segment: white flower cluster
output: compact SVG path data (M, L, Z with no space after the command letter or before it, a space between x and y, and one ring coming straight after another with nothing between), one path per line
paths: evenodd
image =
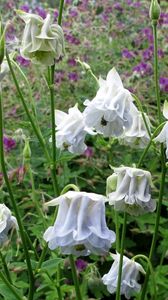
M26 25L25 25L20 52L23 57L27 59L31 59L35 63L40 63L47 66L50 66L54 64L54 61L58 59L64 55L64 36L62 28L56 24L52 24L50 13L43 21L43 18L35 14L31 14L20 10L17 10L18 15L22 18Z
M7 236L10 229L15 228L17 227L17 223L16 218L12 216L11 212L7 207L5 204L0 204L0 246L7 240Z
M144 123L141 112L139 112L133 102L133 98L130 92L124 88L120 77L114 67L108 74L106 80L99 78L99 88L96 95L92 101L87 100L83 103L86 107L81 114L76 105L70 109L68 114L57 110L56 113L56 143L58 148L62 149L67 149L71 152L80 154L84 152L86 148L84 141L87 133L94 134L101 134L105 137L117 137L121 143L135 147L144 148L148 143L150 138ZM145 117L149 128L150 124L147 116Z

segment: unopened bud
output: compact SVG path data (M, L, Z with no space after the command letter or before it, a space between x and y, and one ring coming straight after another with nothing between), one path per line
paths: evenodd
M150 8L149 15L151 19L152 20L158 21L157 20L159 19L161 11L160 6L157 0L152 0L151 3Z
M25 145L23 151L23 156L25 161L29 161L31 157L31 151L29 143L29 141L27 138L25 141Z

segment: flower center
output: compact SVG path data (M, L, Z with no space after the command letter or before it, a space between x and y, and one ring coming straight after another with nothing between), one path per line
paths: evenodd
M101 122L102 127L103 126L106 126L107 125L107 121L103 118L105 117L102 117Z

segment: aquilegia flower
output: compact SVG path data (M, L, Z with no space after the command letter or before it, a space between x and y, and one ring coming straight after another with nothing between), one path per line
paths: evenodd
M85 255L85 256L93 253L101 255L106 254L111 246L111 243L115 243L115 233L107 228L105 217L105 201L107 201L107 198L101 195L92 193L80 192L74 191L70 191L65 194L49 202L48 205L52 206L59 205L58 214L54 226L49 227L44 234L44 238L48 245L51 250L53 250L60 246L62 254Z
M168 121L167 122L162 129L160 133L154 140L157 142L164 143L166 146L166 156L168 160ZM164 105L163 112L164 117L168 120L168 107L168 101L165 101Z
M126 299L130 299L131 296L135 293L136 293L140 292L141 286L138 282L139 272L140 272L145 275L145 272L142 266L138 263L130 259L125 256L123 256L122 276L121 281L121 288L120 293L121 295L125 295ZM107 290L112 294L116 292L117 288L118 276L119 263L120 259L120 254L116 253L118 254L111 254L114 260L114 261L111 268L109 272L102 277L102 279L103 283L107 286Z
M7 236L10 229L17 227L17 223L16 218L11 215L11 211L7 208L5 204L0 204L0 246L7 240Z
M43 18L35 14L26 13L22 11L18 10L17 13L23 20L26 23L24 31L23 36L20 52L22 56L26 59L30 59L35 63L40 63L49 66L53 65L56 58L56 60L64 55L64 36L62 28L56 24L52 24L50 13L43 21Z
M84 143L85 137L87 133L94 134L94 133L85 126L83 115L79 110L76 104L75 106L69 109L68 114L59 110L55 110L56 128L56 144L57 148L60 148L61 150L68 149L69 152L74 153L82 154L87 148L86 144Z
M132 120L131 107L134 106L133 101L131 94L128 90L124 88L121 80L119 75L114 67L108 74L106 80L101 79L100 77L99 82L100 87L95 97L92 101L86 100L83 104L87 106L83 112L86 124L89 127L93 127L97 132L102 134L106 137L118 137L122 135L125 128L128 129L132 126Z
M137 147L141 149L145 148L149 142L150 141L150 137L143 119L142 114L141 112L134 108L132 112L133 118L133 122L131 127L127 130L126 129L120 140L121 144L128 145L132 147ZM144 115L149 129L150 131L150 122L148 117L145 113Z
M109 199L109 204L114 206L114 209L118 211L125 211L132 215L136 215L135 216L149 212L153 212L156 207L155 201L151 199L151 187L152 181L150 172L142 170L142 169L126 167L121 167L117 168L114 168L114 172L111 176L107 178L107 195Z

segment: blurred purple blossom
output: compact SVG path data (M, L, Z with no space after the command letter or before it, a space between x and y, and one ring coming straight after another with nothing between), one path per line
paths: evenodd
M91 147L86 147L88 148L84 151L84 155L88 158L92 157L94 155L94 151L93 150Z
M55 10L54 13L54 21L56 21L59 15L59 14L58 10Z
M78 81L79 77L77 73L75 72L69 72L68 75L68 77L70 81L74 81L74 82Z
M78 65L77 64L75 59L73 58L69 58L68 60L68 64L73 67L74 66Z
M161 90L165 92L168 92L168 77L160 77L160 80L159 81Z
M151 64L143 62L140 62L138 65L133 68L133 71L139 73L139 75L143 76L147 75L151 75L152 73L152 68Z
M30 64L31 63L30 60L28 60L24 58L20 55L18 55L16 59L19 64L24 67L28 67Z
M141 5L141 1L140 3L139 1L132 4L132 6L136 8L137 8L141 7L142 3Z
M58 85L59 84L65 79L65 72L61 70L59 72L58 70L55 74L55 81Z
M76 37L70 33L69 34L65 34L65 38L68 42L72 44L79 45L80 44L80 40Z
M24 4L20 6L20 9L25 12L28 13L29 13L30 9L29 5L28 4Z
M9 152L11 150L16 147L16 142L13 138L5 136L3 138L3 142L5 150L5 151Z
M77 17L78 15L77 9L72 8L69 10L69 14L73 19L73 17Z
M119 11L121 14L123 12L123 8L119 2L116 2L113 6L114 9Z
M76 267L79 272L81 272L85 270L88 264L87 262L82 259L80 259L80 258L76 260L75 263Z
M35 13L36 13L44 19L46 18L47 14L45 10L41 7L36 7L35 9Z
M9 23L7 27L6 34L6 40L7 42L12 41L16 39L16 37L15 32L16 34L15 29L12 23Z
M135 56L134 52L127 49L123 49L122 53L122 57L128 59L133 59Z

